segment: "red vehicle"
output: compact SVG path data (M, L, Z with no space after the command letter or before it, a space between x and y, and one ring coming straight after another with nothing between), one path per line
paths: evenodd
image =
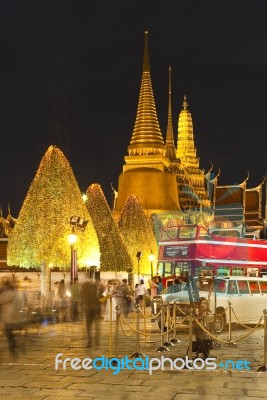
M178 276L185 280L190 269L191 276L267 276L267 240L242 238L214 235L209 233L205 227L198 225L182 225L163 228L159 244L158 267L158 272L163 278L163 283L166 288L173 283L173 278Z

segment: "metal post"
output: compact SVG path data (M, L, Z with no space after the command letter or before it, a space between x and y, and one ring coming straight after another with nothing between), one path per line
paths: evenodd
M167 308L167 314L166 321L167 331L166 338L166 342L164 342L164 346L167 346L165 347L170 348L175 345L171 342L170 343L169 337L170 321L170 305L168 302L166 306Z
M140 351L140 336L139 331L140 327L139 320L139 307L140 306L136 305L136 314L137 312L136 319L136 352L135 352L130 356L136 358L145 357L145 355L141 352Z
M267 313L266 309L263 310L264 318L264 365L260 367L257 371L258 372L267 372Z
M109 300L108 298L110 310L109 315L110 321L109 325L110 329L109 334L109 353L111 358L112 356L112 310L113 312L112 307L112 297L110 296ZM117 319L117 311L116 313L116 321Z
M193 334L192 319L192 310L190 310L189 319L189 339L188 356L189 360L192 360L192 338Z
M161 312L161 346L155 350L158 352L161 352L170 351L169 348L164 345L164 337L165 319L165 311L164 309L165 307L162 303Z
M263 311L264 315L264 364L266 368L267 365L267 319L266 312L267 314L266 310Z
M71 283L73 283L75 278L77 278L77 251L78 250L74 249L74 245L71 245Z
M173 308L173 318L174 328L173 332L174 336L172 340L170 341L173 345L174 344L180 343L180 340L176 338L176 312L177 306L175 302L174 301Z
M232 302L228 301L229 307L229 340L230 342L232 338L231 337L231 303Z
M119 331L120 317L119 308L120 307L116 306L116 317L115 334L115 357L118 357L118 352L119 336Z

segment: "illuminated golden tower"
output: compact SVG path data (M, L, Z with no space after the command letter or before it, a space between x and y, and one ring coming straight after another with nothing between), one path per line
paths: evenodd
M166 156L166 149L158 121L151 80L150 71L148 45L148 32L145 32L145 40L143 66L141 86L136 119L130 143L128 147L128 156L124 156L125 164L119 178L118 191L116 195L116 201L114 205L114 214L121 211L126 201L130 196L135 195L139 200L144 210L150 214L154 212L161 212L176 211L180 210L175 173L171 173L168 168L170 164L170 160Z
M210 207L210 201L207 194L205 187L205 179L204 170L200 170L199 165L199 159L196 155L197 151L194 145L194 139L192 118L190 113L188 109L188 105L187 101L186 96L184 96L183 109L180 113L178 121L178 136L176 158L180 161L181 165L181 169L184 170L187 179L192 189L193 198L195 198L195 204L191 203L193 205L197 207L201 204L205 207Z

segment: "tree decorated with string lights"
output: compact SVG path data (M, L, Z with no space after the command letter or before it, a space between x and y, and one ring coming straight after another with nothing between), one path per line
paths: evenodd
M86 194L87 198L86 203L92 219L95 229L97 233L100 247L101 257L101 271L129 271L133 270L133 263L119 230L113 218L111 211L99 184L93 184L88 187Z
M18 266L27 268L34 267L42 268L52 265L65 270L70 268L70 247L68 241L68 235L70 231L70 217L76 215L89 221L83 232L78 233L77 248L78 267L99 264L100 257L98 239L89 213L81 197L81 193L71 167L61 150L54 146L50 146L43 157L22 206L15 226L9 239L7 250L7 262L9 266Z
M158 248L155 236L154 235L150 219L145 214L140 202L136 196L130 196L125 203L119 218L118 225L128 249L134 264L134 271L138 273L137 253L142 251L142 257L139 264L141 274L151 274L151 262L149 259L151 252L155 257L154 262L156 262L158 252Z

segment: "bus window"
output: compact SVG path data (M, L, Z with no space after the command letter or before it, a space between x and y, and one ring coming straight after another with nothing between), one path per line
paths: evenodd
M164 268L164 272L163 276L169 276L173 274L172 269L172 264L169 262L165 262L164 265L165 263Z
M182 239L195 239L196 235L196 227L192 227L184 226L185 227L180 227L179 237Z
M217 270L217 274L215 275L220 276L230 276L230 267L218 267Z
M199 231L198 238L201 239L208 240L206 239L211 239L211 237L207 231L207 230L201 227L200 226Z
M237 267L232 267L232 276L245 276L245 268Z
M218 280L215 281L216 285L216 292L221 293L225 293L226 291L226 282L223 280L218 279Z
M261 293L267 293L267 282L260 282L260 287Z
M248 284L247 281L237 281L238 284L239 294L249 294Z
M258 294L260 293L259 286L257 281L249 281L249 286L251 294Z
M157 269L158 274L161 276L163 276L163 269L164 263L162 262L158 262Z
M213 268L211 267L195 267L195 276L213 276Z
M247 268L247 276L253 277L257 277L258 275L258 268Z
M238 293L236 281L229 281L228 284L228 289L227 293L230 294L236 294Z

